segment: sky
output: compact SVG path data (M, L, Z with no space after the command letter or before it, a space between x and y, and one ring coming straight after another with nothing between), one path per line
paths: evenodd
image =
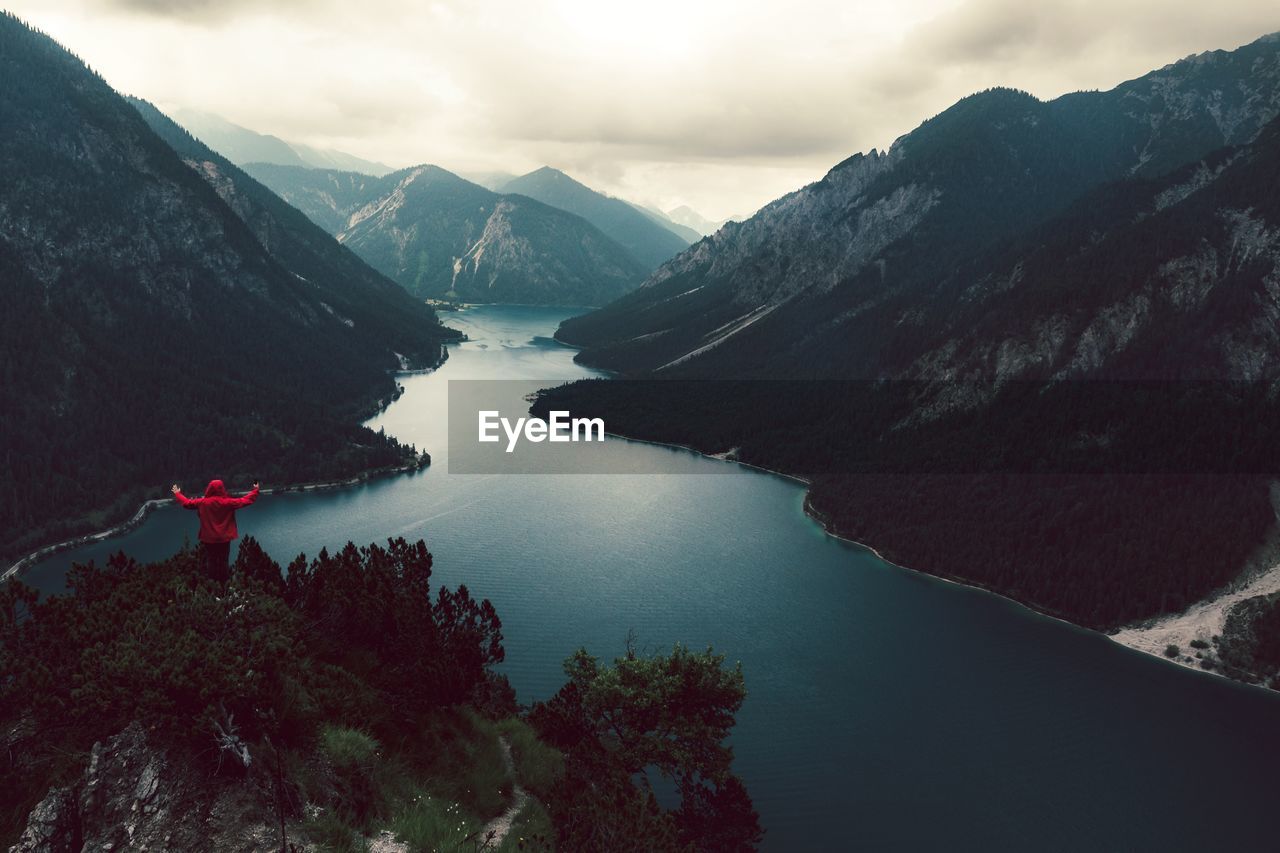
M163 109L208 111L258 131L399 166L430 162L455 171L524 173L545 164L561 169L596 189L666 210L686 204L713 220L752 213L763 204L816 179L851 153L886 146L961 97L994 85L1014 86L1046 99L1079 89L1105 89L1198 51L1233 48L1280 28L1280 8L1271 0L789 0L785 2L701 0L439 0L272 0L8 0L8 9L59 40L123 92L151 100Z

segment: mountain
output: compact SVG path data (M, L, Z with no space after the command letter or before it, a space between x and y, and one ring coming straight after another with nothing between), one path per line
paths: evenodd
M498 171L461 172L454 172L466 180L496 192L501 192L504 185L518 177L518 176L510 172Z
M1078 93L1045 103L1013 90L993 90L965 99L881 152L851 156L818 182L774 202L744 223L732 223L660 268L640 289L607 307L563 324L557 337L583 347L579 360L663 382L583 383L549 394L538 404L606 418L614 432L720 452L809 479L808 510L839 534L868 543L894 562L995 590L1078 623L1104 629L1184 607L1234 580L1251 554L1279 530L1266 485L1280 466L1275 449L1280 417L1270 386L1280 375L1280 210L1273 191L1280 177L1280 40L1273 35L1239 49L1197 55L1105 92Z
M365 173L287 166L253 161L244 167L245 172L302 212L311 220L331 235L341 234L352 213L377 194L386 183Z
M652 221L669 230L686 241L686 244L691 244L700 240L704 234L684 225L678 224L658 209L630 202L626 202L639 211Z
M259 162L269 162L300 166L307 165L300 155L285 141L275 136L258 133L231 122L215 114L195 110L179 109L173 112L174 118L188 131L236 163Z
M501 191L508 194L521 194L582 217L625 248L648 270L652 270L688 246L687 242L625 202L596 192L560 171L546 166L508 182Z
M355 423L398 392L390 374L405 357L424 367L438 363L448 337L432 312L386 281L348 261L345 274L317 274L338 249L318 242L304 221L260 198L219 160L211 157L194 169L148 126L138 111L63 48L8 14L0 16L0 74L10 83L0 90L0 164L8 178L0 185L0 326L5 371L0 388L0 434L4 434L0 550L5 556L124 517L169 483L219 474L238 483L255 476L276 483L344 477L406 460L406 450Z
M421 327L435 324L430 310L393 281L380 274L302 213L175 123L147 101L128 98L149 125L211 187L251 231L272 257L311 289L328 311L368 339L368 344L387 346L413 364L430 364L438 360L442 329L424 338Z
M296 205L374 267L419 296L471 302L508 302L534 304L601 305L634 288L647 271L629 252L580 217L521 195L497 194L435 166L417 166L375 180L347 173L253 164L248 171L290 203Z
M736 221L746 218L739 216L731 217L725 220L709 220L687 205L682 205L669 211L665 215L673 222L688 228L703 236L713 234L729 221Z
M583 360L625 371L666 370L682 374L879 376L891 369L899 345L918 336L906 315L937 296L939 278L1007 238L1043 223L1100 183L1128 177L1155 177L1223 146L1248 142L1280 109L1280 41L1271 36L1233 52L1217 51L1192 57L1104 93L1077 93L1045 103L1015 90L995 89L967 98L896 142L888 152L853 155L819 181L769 204L746 222L730 224L661 267L638 291L596 313L566 322L559 338L585 349Z
M320 149L294 142L288 142L275 136L257 132L233 123L215 114L194 110L174 110L173 118L190 133L237 165L259 162L294 166L355 171L380 177L393 170L384 164L363 159L337 150Z
M374 176L382 176L394 170L381 162L367 160L339 150L318 148L295 142L289 142L290 146L306 164L314 168L332 169L358 172Z

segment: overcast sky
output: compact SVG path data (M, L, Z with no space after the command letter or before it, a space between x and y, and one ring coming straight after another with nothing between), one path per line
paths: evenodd
M9 9L63 42L122 92L150 99L164 109L188 108L212 112L259 131L400 166L428 162L458 171L499 170L521 173L548 163L601 190L666 209L686 203L713 219L752 212L762 204L810 181L853 152L882 147L966 94L994 85L1016 86L1045 99L1085 87L1104 89L1197 51L1237 46L1280 27L1280 7L1272 0L795 0L784 2L700 0L441 0L272 0L8 0Z

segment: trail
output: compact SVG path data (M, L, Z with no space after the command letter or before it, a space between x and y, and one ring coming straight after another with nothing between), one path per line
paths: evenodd
M513 803L504 813L493 819L480 831L478 838L490 848L496 848L501 845L511 828L516 818L528 802L530 794L520 785L516 775L509 742L505 736L500 736L499 741L507 771L513 781Z

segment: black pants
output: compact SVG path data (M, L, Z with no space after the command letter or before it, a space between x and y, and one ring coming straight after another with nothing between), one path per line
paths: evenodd
M224 584L229 580L230 574L229 566L230 542L212 543L202 542L201 547L203 554L203 566L206 576L219 583Z

